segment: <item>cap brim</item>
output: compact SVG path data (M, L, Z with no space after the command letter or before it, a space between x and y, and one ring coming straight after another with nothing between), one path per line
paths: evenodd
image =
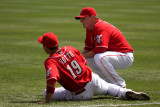
M89 16L87 15L79 15L81 16L76 16L75 19L78 20L83 17Z
M42 36L38 38L38 42L42 44L43 44L43 36Z

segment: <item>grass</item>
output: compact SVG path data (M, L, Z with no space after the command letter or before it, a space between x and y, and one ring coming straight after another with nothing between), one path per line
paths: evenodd
M159 92L160 82L160 42L159 44L160 36L160 13L159 15L160 7L160 0L98 0L84 0L86 1L78 0L38 0L1 0L0 7L0 107L30 107L65 106L82 106L86 107L91 106L127 106L156 107L160 106L160 90ZM45 81L45 71L43 63L48 56L43 52L42 47L37 41L37 38L47 32L54 32L58 37L61 46L71 45L82 51L84 45L85 31L79 21L74 20L74 17L79 14L80 9L88 6L94 7L97 11L99 17L104 20L114 25L120 29L128 41L135 50L134 54L135 60L133 64L130 68L123 70L117 70L118 74L122 76L126 81L127 87L137 91L142 91L147 93L151 97L151 101L130 101L122 100L108 96L101 96L95 97L91 100L83 101L55 101L49 104L39 105L35 104L35 102L44 100L42 94L46 84ZM57 84L57 88L61 85Z

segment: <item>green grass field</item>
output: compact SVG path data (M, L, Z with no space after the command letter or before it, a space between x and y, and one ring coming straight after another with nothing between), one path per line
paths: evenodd
M69 107L78 106L85 107L118 106L133 107L137 106L144 107L160 107L160 13L160 0L0 0L0 107L41 107L62 106ZM45 77L44 60L48 57L43 50L41 45L37 42L37 38L47 32L54 32L58 37L61 46L65 46L68 45L73 46L82 51L84 45L85 31L80 22L74 19L75 16L79 15L80 9L89 6L95 8L99 17L100 18L110 23L119 28L135 51L134 54L135 60L133 64L130 68L123 70L117 70L118 74L126 80L127 88L130 88L136 91L142 91L147 93L151 97L151 101L132 101L122 100L108 96L101 96L95 97L91 100L83 101L55 101L48 104L41 105L35 104L35 102L44 100L42 95L46 86ZM57 84L57 88L61 85Z

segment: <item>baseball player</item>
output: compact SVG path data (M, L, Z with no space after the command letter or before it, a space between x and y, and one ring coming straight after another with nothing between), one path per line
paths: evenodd
M90 7L86 7L81 10L80 15L75 17L75 19L80 20L80 21L83 25L84 28L86 28L86 33L85 46L83 51L82 54L86 59L89 65L93 70L94 71L107 82L115 84L125 88L126 86L125 80L118 75L115 70L116 69L124 69L130 66L133 62L133 50L132 48L119 30L114 26L98 18L95 9L94 9Z
M123 88L114 84L107 83L107 82L102 79L97 75L93 73L92 72L90 68L86 66L87 64L85 58L81 55L79 51L73 47L70 46L58 47L58 41L57 36L53 33L45 33L44 35L38 38L39 43L43 44L43 48L46 53L50 55L46 60L45 62L46 74L46 80L47 84L45 92L44 90L45 101L39 102L38 103L38 104L49 103L51 99L52 100L80 100L91 99L93 95L110 95L121 98L133 99L142 100L149 100L150 98L145 93L139 92L135 92L130 89ZM56 82L58 82L64 87L55 88L56 86Z

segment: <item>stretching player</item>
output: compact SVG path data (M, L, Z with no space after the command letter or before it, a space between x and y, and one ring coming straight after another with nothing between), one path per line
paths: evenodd
M86 58L87 62L92 69L101 77L106 81L110 83L118 85L125 88L126 86L125 80L119 76L118 75L115 70L116 69L124 69L130 66L133 62L133 50L132 48L119 30L114 26L98 18L95 9L94 9L90 7L86 7L81 10L80 15L75 17L75 19L80 20L80 21L83 25L84 28L86 28L86 34L85 45L82 55Z
M116 97L129 99L142 100L149 100L150 98L144 93L139 92L135 92L130 89L123 88L114 84L107 83L107 82L102 79L97 75L93 73L92 72L90 68L86 66L87 64L85 58L81 55L79 51L73 47L69 46L62 47L58 47L58 41L57 36L53 33L45 33L44 35L38 38L39 43L43 44L44 51L48 54L51 55L46 59L45 63L46 73L46 78L47 84L46 89L44 93L45 99L45 100L46 101L38 102L38 104L49 103L51 99L52 100L80 100L91 99L93 95L111 95ZM56 84L56 82L58 82L64 87L55 88Z

